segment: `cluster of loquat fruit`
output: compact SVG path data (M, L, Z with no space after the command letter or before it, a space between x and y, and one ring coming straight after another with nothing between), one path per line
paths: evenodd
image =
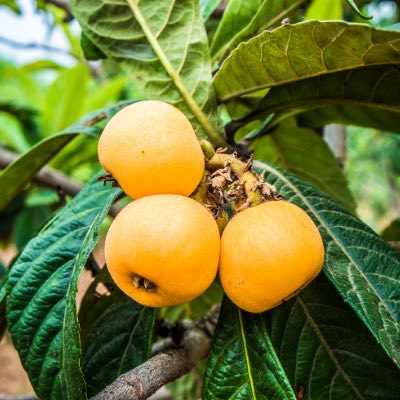
M318 230L308 215L301 208L282 200L266 201L240 210L227 224L221 236L215 217L206 206L190 197L204 177L206 164L202 148L190 123L183 113L171 105L160 101L142 101L131 105L118 112L107 124L100 138L98 150L99 159L104 168L127 194L135 200L127 205L116 217L107 234L105 245L106 262L111 275L119 288L136 301L146 306L161 307L184 303L202 294L213 282L218 272L222 287L229 298L238 306L250 312L262 312L276 306L309 283L321 270L324 259L324 247Z

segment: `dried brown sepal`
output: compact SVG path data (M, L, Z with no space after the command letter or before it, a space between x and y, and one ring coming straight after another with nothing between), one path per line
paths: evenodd
M217 149L214 156L206 163L207 170L211 173L207 181L208 185L207 191L209 200L213 200L207 204L212 204L214 208L223 207L228 203L233 203L233 207L237 213L247 208L260 204L265 201L270 201L281 200L282 196L279 194L274 186L264 182L265 170L261 175L252 170L253 160L252 156L245 162L238 159L237 153L227 154L225 149Z
M138 275L134 275L132 279L132 282L135 287L139 289L140 288L148 292L153 292L156 290L157 286L152 282Z
M103 182L103 186L106 186L107 181L108 182L112 182L112 187L119 188L120 186L118 182L113 176L111 173L108 173L98 177L97 180L98 181Z

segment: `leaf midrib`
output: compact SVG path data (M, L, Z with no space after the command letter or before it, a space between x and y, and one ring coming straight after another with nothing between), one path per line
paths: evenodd
M338 360L333 352L319 328L308 311L306 304L302 300L300 295L296 296L296 300L302 309L306 317L307 322L311 327L318 338L321 344L334 364L338 372L342 375L344 379L349 385L353 391L359 399L363 399L362 395L352 381L349 375L344 370L341 366Z
M153 50L159 59L165 70L180 93L189 108L208 136L214 143L216 145L226 147L226 142L218 132L214 128L208 120L208 119L194 99L182 80L180 76L174 68L158 41L156 36L153 33L147 23L139 7L139 1L135 0L126 0L136 20L140 26L145 36ZM173 0L173 4L175 4L175 0Z
M345 99L338 97L326 99L317 97L306 100L298 100L281 103L275 106L262 109L262 112L270 114L280 112L282 109L290 112L289 117L297 114L327 106L336 105L340 104L367 107L375 109L397 113L400 113L400 107L395 105L388 105L384 103L368 100L350 99L352 98ZM294 110L294 108L308 107L306 109ZM279 116L278 122L282 120L282 116ZM274 125L276 125L276 121Z
M242 338L244 352L247 370L249 379L249 384L251 389L253 400L257 400L252 372L250 364L250 360L247 347L247 340L242 317L242 313L241 309L237 307L238 316L240 327L241 338Z
M131 332L129 336L128 342L126 346L122 356L120 359L119 365L118 367L118 371L116 375L118 377L122 374L122 370L125 362L126 356L130 350L131 343L134 336L141 320L143 317L146 308L142 308Z
M335 74L351 70L383 65L387 65L395 63L395 61L391 62L385 61L380 62L376 62L367 64L357 64L338 69L329 70L327 69L321 70L315 73L299 77L270 82L262 85L248 87L248 88L229 93L230 94L220 97L219 98L219 103L224 103L232 100L238 97L265 89L278 86L284 85L289 83L298 82L303 80L310 79L330 74Z

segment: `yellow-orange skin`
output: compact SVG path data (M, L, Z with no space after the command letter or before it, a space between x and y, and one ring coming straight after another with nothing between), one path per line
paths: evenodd
M313 279L321 270L324 260L324 247L319 231L309 216L300 208L292 204L282 201L271 201L245 210L236 215L227 225L222 235L219 274L222 286L228 297L239 307L250 312L257 313L265 311L278 305L284 300L289 298Z
M218 227L213 217L202 205L190 198L174 194L170 195L155 195L142 198L129 204L119 213L109 229L105 243L105 257L110 274L120 289L137 302L147 306L156 307L169 306L190 301L204 292L212 283L217 273L220 247L220 239ZM158 287L152 292L140 288L136 288L133 281L135 275L145 278Z
M187 196L193 192L199 183L203 175L205 162L201 148L191 124L181 111L169 104L159 101L142 101L128 106L116 114L105 127L99 141L98 148L98 157L105 170L111 173L125 192L131 197L135 199L154 194L172 193Z

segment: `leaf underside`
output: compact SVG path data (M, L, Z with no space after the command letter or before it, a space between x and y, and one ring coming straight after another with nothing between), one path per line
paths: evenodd
M167 0L158 3L156 8L153 1L119 1L73 0L72 9L84 32L96 46L109 57L117 59L122 62L131 79L146 98L163 100L174 105L186 114L199 135L206 136L215 129L222 130L216 105L215 95L211 83L211 64L208 47L208 42L198 1L194 0ZM184 90L189 91L185 96ZM108 18L113 14L113 19Z
M298 115L299 120L303 125L314 126L322 126L331 122L371 127L394 132L400 132L400 91L396 89L400 86L400 67L396 65L386 65L360 68L303 80L273 88L267 94L258 104L256 108L247 116L246 120L250 121L253 117L258 119L273 113L274 117L264 129L266 131L286 118Z
M388 65L400 63L400 33L395 31L379 30L366 25L334 21L321 22L312 20L293 25L284 25L272 31L266 31L245 43L240 44L227 59L215 77L214 82L219 100L224 102L268 88L300 80L353 69L377 65Z

